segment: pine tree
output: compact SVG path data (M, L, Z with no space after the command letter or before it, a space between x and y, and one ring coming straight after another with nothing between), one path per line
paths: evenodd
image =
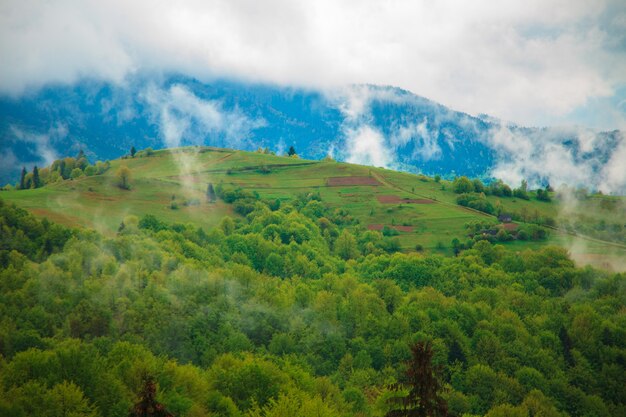
M140 395L140 400L134 406L129 413L129 417L173 417L173 414L166 410L164 406L156 401L156 384L153 378L147 376L144 380L144 386Z
M41 187L41 179L40 179L38 167L35 165L33 169L33 175L32 186L33 188L37 188Z
M295 155L296 153L294 146L290 146L289 150L288 151L288 155L291 156Z
M207 187L207 200L210 202L215 202L216 200L216 194L212 183L209 183Z
M19 189L25 189L26 182L25 181L26 174L27 172L25 167L23 167L21 173L19 187Z
M136 153L136 150L134 146L131 146L130 153L130 154L133 159Z
M65 160L61 160L59 164L59 172L61 176L63 179L67 179L69 177L67 176L66 175L66 164Z
M430 342L419 342L411 347L412 357L407 364L407 369L404 378L398 383L391 386L394 391L408 390L408 395L403 397L395 397L390 399L390 403L397 407L386 414L385 417L447 417L447 405L444 399L440 397L439 392L443 387L437 378L432 363L433 352Z

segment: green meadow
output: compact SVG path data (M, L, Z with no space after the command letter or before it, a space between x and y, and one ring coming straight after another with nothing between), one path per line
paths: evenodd
M380 230L384 226L399 229L398 239L404 252L414 250L417 246L428 252L452 254L451 240L456 238L462 241L467 238L466 223L476 221L499 222L495 217L457 204L450 182L386 169L336 162L331 160L317 161L252 152L204 147L189 147L158 151L150 156L114 160L105 174L57 182L37 189L2 191L0 197L60 224L93 228L107 235L114 235L126 217L152 214L165 221L187 223L206 228L214 227L225 216L237 217L231 206L218 199L214 204L207 201L206 190L209 183L255 191L264 199L292 200L302 193L319 193L325 203L336 209L345 209L358 220L360 227ZM506 247L515 251L555 244L568 248L581 263L603 265L626 259L626 245L579 236L560 230L553 230L546 241L517 241L506 243ZM501 205L506 212L524 213L529 218L536 215L553 217L566 216L595 220L607 214L601 211L614 200L624 203L624 198L601 196L587 199L572 209L555 200L551 202L538 201L531 192L530 200L503 197L487 196L490 203ZM122 190L116 184L116 173L122 165L131 171L130 190ZM172 209L172 201L176 201L177 209Z

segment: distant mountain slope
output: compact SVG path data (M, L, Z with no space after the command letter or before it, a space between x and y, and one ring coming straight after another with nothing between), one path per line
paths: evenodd
M159 79L141 76L119 86L88 81L72 86L51 86L20 98L0 98L0 182L15 181L21 165L43 164L56 157L74 154L83 149L91 159L112 159L127 153L131 146L160 148L194 144L201 144L250 150L265 146L280 153L292 146L305 158L321 158L330 153L339 160L431 174L497 177L514 184L526 178L535 183L583 185L623 194L626 189L626 174L621 159L626 157L626 142L620 132L597 132L579 128L525 128L508 125L488 117L475 117L452 110L399 88L359 85L328 91L320 91L224 81L205 83L181 76Z

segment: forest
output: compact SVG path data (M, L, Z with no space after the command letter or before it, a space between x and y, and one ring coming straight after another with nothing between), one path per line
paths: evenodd
M534 416L626 416L626 314L626 274L576 267L565 249L553 246L515 252L481 238L455 251L457 256L400 252L394 237L356 227L348 211L329 207L317 194L303 194L291 202L279 202L216 187L221 198L232 199L241 218L224 217L215 228L167 222L152 215L127 216L112 237L84 228L68 228L36 217L10 203L0 202L0 416L127 416L140 397L146 378L153 381L156 398L173 416L384 416L392 409L394 386L403 377L415 342L428 342L432 347L432 359L449 416L527 417Z

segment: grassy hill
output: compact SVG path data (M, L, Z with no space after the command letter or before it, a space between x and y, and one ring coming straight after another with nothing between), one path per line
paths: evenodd
M475 221L498 223L495 217L457 204L449 182L390 170L330 161L317 161L226 149L189 147L155 152L149 156L114 160L105 174L57 182L38 189L4 191L0 197L64 225L91 227L107 235L113 235L126 216L152 214L165 221L188 223L207 228L214 226L225 216L238 217L231 206L218 199L215 203L206 202L207 183L257 192L264 199L292 200L302 193L318 192L324 202L337 209L345 209L358 220L360 227L379 230L386 226L398 232L397 237L404 251L414 250L418 245L431 252L452 253L451 239L467 239L466 224ZM505 212L522 213L530 220L533 216L557 217L565 215L590 222L613 216L626 216L622 208L625 199L617 197L595 197L566 208L562 203L489 196L490 203L502 206ZM543 241L513 241L505 244L511 251L552 244L568 247L577 261L622 269L620 262L626 259L626 245L553 230L548 239ZM121 166L129 167L131 174L131 189L125 191L116 185L116 173Z

